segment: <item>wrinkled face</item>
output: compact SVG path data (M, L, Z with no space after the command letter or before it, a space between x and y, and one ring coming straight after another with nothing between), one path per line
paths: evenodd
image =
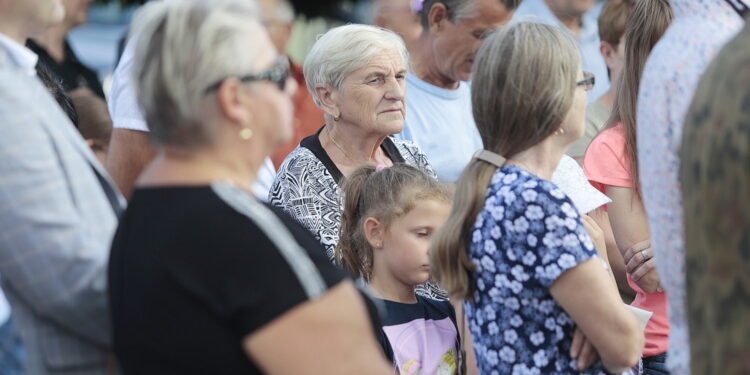
M449 203L435 200L426 199L417 201L414 208L404 215L392 221L383 239L383 245L381 249L376 249L376 256L384 257L384 263L389 275L405 285L414 286L425 282L430 278L429 267L429 249L433 235L442 226L449 216L451 207Z
M569 144L582 137L584 130L585 123L586 99L586 91L581 87L576 87L573 102L571 107L563 122L562 127L565 131L563 135L566 139L567 143ZM579 69L577 77L577 81L584 80L583 72Z
M341 121L358 127L365 132L387 135L398 133L402 131L405 117L405 101L406 87L405 82L406 66L400 54L395 51L384 51L371 60L368 64L350 74L344 79L341 89L332 96L340 112Z
M506 23L512 18L513 12L508 10L499 0L477 0L475 4L474 18L458 18L454 24L447 19L441 22L443 27L433 31L434 40L433 44L436 68L442 76L452 81L470 81L474 58L483 41L487 34Z
M72 27L74 27L85 23L87 19L88 11L89 6L92 0L62 0L65 10L65 22Z
M407 47L407 49L411 51L415 43L419 38L423 29L418 16L413 10L411 6L412 0L381 0L381 4L375 17L374 22L375 25L388 29L400 35L403 39Z
M596 1L597 0L548 0L547 3L551 11L558 16L562 15L567 16L578 17L592 8Z

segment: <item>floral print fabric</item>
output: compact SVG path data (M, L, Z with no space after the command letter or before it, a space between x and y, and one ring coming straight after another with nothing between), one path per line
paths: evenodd
M571 318L551 296L549 288L564 272L597 255L591 240L581 222L578 212L564 192L551 182L539 178L516 166L505 166L495 171L482 209L471 233L470 258L476 266L473 282L474 296L464 302L480 373L485 374L577 374L574 361L569 355L575 325ZM599 363L589 368L588 374L605 374Z
M689 338L685 308L685 269L683 216L679 177L680 158L678 154L682 139L682 130L687 110L699 79L708 64L718 51L743 25L743 21L725 0L671 0L674 16L673 22L652 51L644 68L639 92L637 114L637 143L641 188L651 233L651 244L655 254L657 269L668 298L670 323L670 335L667 364L674 374L689 374Z
M750 353L750 321L747 317L750 309L749 287L750 253L750 162L750 24L747 24L739 36L725 46L703 76L687 116L681 153L682 189L685 216L687 311L690 332L691 366L693 374L748 374L747 353Z

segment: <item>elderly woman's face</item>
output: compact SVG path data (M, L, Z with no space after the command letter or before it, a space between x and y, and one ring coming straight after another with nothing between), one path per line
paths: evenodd
M406 88L405 84L406 66L400 54L395 51L385 51L378 55L365 66L355 71L344 79L341 90L336 97L341 114L341 120L359 127L363 130L388 135L402 132L405 115L405 100Z

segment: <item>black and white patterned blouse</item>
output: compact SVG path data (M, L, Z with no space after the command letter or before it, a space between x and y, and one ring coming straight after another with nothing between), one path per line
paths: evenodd
M329 258L333 261L335 247L338 243L343 203L340 186L344 177L323 148L318 137L322 128L317 133L302 140L300 144L284 161L279 170L269 193L269 203L284 210L312 232L324 247ZM431 176L437 178L426 157L414 143L391 137L386 137L380 146L393 163L406 163L419 169ZM418 294L439 299L446 299L445 292L431 285L427 291L417 287Z

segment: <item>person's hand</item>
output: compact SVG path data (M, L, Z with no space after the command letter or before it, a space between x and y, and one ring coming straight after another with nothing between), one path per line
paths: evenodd
M626 265L626 272L631 273L642 264L646 262L651 258L653 258L653 251L651 248L650 239L646 239L633 245L623 253L623 259Z
M651 249L650 240L645 240L635 244L626 250L623 254L623 258L626 265L626 273L632 273L643 264L651 260L654 256L653 249ZM644 275L646 272L642 272Z
M599 254L606 253L606 246L604 233L603 231L596 222L596 221L587 215L584 214L580 216L584 227L588 233L592 240L596 249ZM601 259L607 259L606 255Z
M662 292L663 290L660 283L660 278L654 265L653 259L652 258L631 274L631 277L636 284L646 293Z
M573 340L570 351L571 358L575 359L578 372L579 371L583 371L599 360L599 354L580 329L581 328L576 327L573 338Z
M626 265L626 272L630 275L632 279L644 292L648 293L661 292L663 290L660 284L660 279L657 273L654 255L650 243L648 239L637 243L626 250L622 255Z

